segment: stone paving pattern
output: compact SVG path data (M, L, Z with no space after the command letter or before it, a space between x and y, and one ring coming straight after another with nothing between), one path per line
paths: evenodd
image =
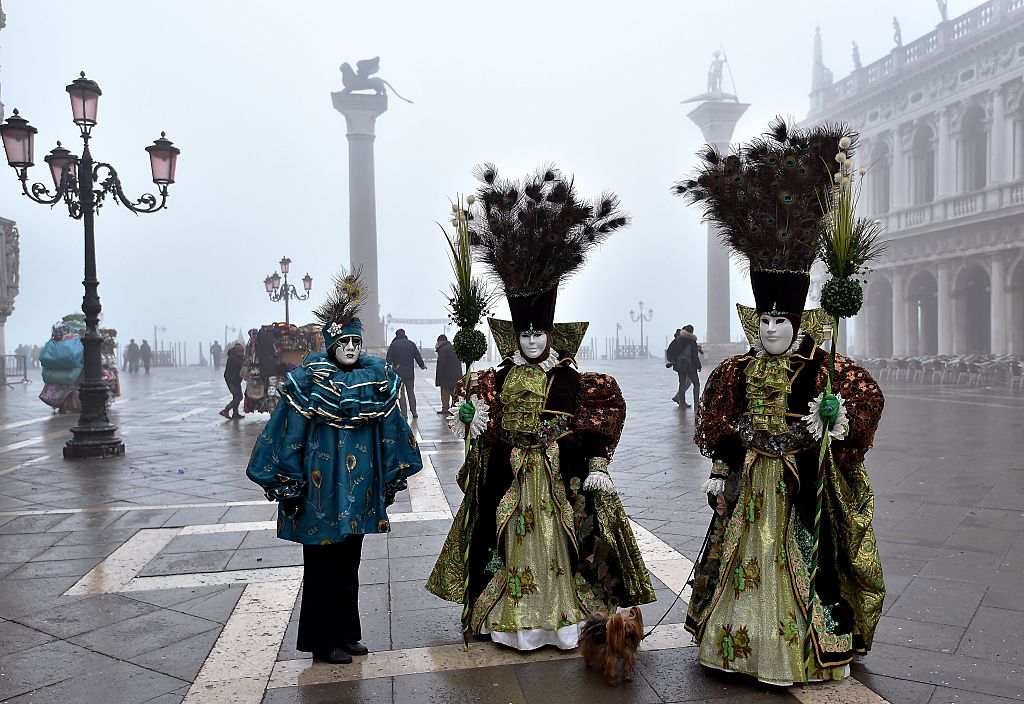
M228 423L215 414L226 400L220 374L208 368L164 369L126 379L112 416L121 427L129 451L123 459L75 464L59 459L73 417L53 415L37 398L41 382L0 391L0 702L88 702L180 704L242 594L242 585L210 586L83 596L61 595L140 529L271 520L273 504L118 511L113 508L261 500L261 492L244 477L245 462L266 415ZM884 420L867 464L877 494L875 523L889 592L872 654L852 668L856 678L889 701L901 704L995 704L1024 698L1024 444L1021 417L1024 393L1001 390L890 386ZM609 690L597 674L585 672L577 659L269 689L263 702L578 702L796 702L798 690L784 691L712 673L696 665L688 637L676 649L641 652L635 682ZM682 554L693 559L705 533L710 509L697 488L707 475L707 463L692 446L693 416L670 402L676 377L654 360L592 363L618 378L629 407L626 430L611 468L629 515ZM457 643L459 607L435 598L422 588L448 527L448 520L396 523L391 535L370 537L365 543L360 604L366 645L376 652ZM140 577L301 565L301 549L265 530L175 537L140 573ZM461 455L439 420L431 368L419 378L420 431L453 511L462 499L454 480ZM676 595L657 579L658 602L643 608L648 625L660 618ZM296 608L276 660L289 661L306 657L295 651ZM665 623L682 622L686 604L678 602ZM409 496L401 495L393 511L411 511ZM39 510L88 510L44 515L14 515Z

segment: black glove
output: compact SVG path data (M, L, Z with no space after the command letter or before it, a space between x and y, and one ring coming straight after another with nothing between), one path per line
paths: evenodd
M667 368L672 368L673 364L669 362L670 363L666 363L665 366Z
M301 511L305 499L299 498L282 499L280 502L284 516L291 518L296 518Z
M385 507L391 506L395 502L395 497L398 491L402 491L407 489L407 480L404 478L399 478L387 483L384 488L385 503Z

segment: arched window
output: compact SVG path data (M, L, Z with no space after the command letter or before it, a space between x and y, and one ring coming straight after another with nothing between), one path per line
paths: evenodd
M870 199L873 215L880 215L890 212L890 198L892 159L890 147L885 141L880 139L871 152L870 166Z
M910 177L912 205L920 205L931 203L935 198L935 134L931 126L922 123L915 131L911 150L910 167Z
M971 192L983 189L987 183L988 153L988 130L984 120L984 112L979 106L975 105L967 109L963 117L958 145L958 171L960 192Z

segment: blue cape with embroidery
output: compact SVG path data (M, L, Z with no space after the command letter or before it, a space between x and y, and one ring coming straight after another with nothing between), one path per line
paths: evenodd
M306 418L341 428L354 428L394 412L397 401L400 379L391 366L380 358L365 354L360 355L358 368L344 371L328 359L324 351L309 354L303 364L289 373L281 392L283 397L295 410Z

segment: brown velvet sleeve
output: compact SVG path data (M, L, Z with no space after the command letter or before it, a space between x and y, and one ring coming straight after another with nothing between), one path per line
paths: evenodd
M740 367L741 356L729 358L720 363L708 377L696 411L694 441L703 455L712 459L732 460L733 451L723 453L723 445L732 445L735 426L745 411L744 387Z
M580 390L574 428L586 457L603 457L610 459L621 436L626 414L626 405L620 389L615 379L609 375L594 373L582 373L580 377Z
M850 359L842 355L836 355L835 374L833 378L833 393L841 396L844 400L850 427L849 433L843 441L836 441L832 445L834 455L840 467L847 467L863 461L866 453L873 444L874 437L884 406L884 397L878 384L865 369ZM822 391L825 387L829 365L827 360L821 366L818 373L817 386Z
M500 425L500 391L497 387L496 380L496 370L492 368L473 373L473 379L471 385L471 394L479 396L488 406L489 414L489 420L488 425L482 436L483 440L490 443L496 442L499 436ZM464 378L456 384L452 397L462 400L466 399Z

